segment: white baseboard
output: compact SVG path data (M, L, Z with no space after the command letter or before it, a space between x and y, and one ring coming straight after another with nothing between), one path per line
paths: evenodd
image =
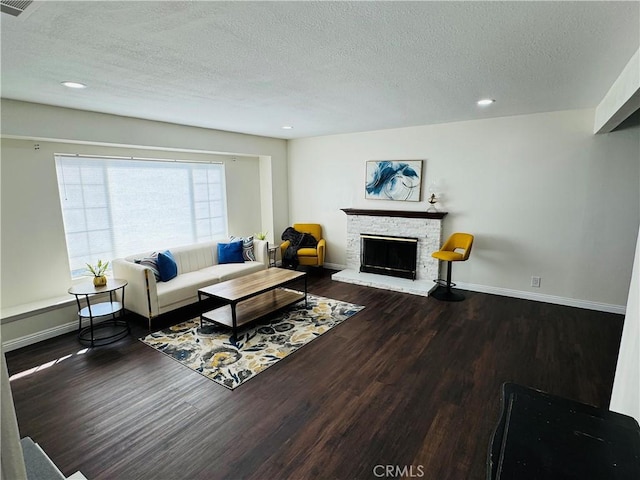
M458 288L465 290L523 299L574 307L611 313L625 315L627 306L602 303L590 301L537 293L502 288L461 282L456 283Z
M624 315L626 312L626 306L591 301L530 292L476 284L461 282L456 282L457 288L465 290L523 299L586 309ZM345 270L346 266L335 264L331 264L325 263L325 267L340 270Z
M73 321L65 324L53 327L37 332L4 342L2 344L3 351L11 351L45 340L77 330L78 326L78 321Z
M78 320L56 326L23 336L7 341L2 343L2 350L6 352L14 350L37 343L41 341L72 332L78 332ZM108 321L110 318L102 318L98 320L94 319L94 327L104 321Z
M611 313L623 315L626 313L626 306L610 304L537 293L502 288L461 282L457 282L456 286L460 289L478 292L555 304ZM2 348L5 352L17 349L45 340L77 330L78 326L77 321L73 321L67 323L4 342L2 344ZM338 270L344 270L345 265L325 263L326 268Z
M343 270L347 268L346 265L330 263L326 263L325 261L324 266L326 268L336 270Z

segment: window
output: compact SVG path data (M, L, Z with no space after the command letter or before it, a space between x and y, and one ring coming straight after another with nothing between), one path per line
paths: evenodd
M96 263L98 259L109 260L139 252L210 240L227 236L227 224L224 164L214 163L111 158L100 157L56 155L55 159L63 218L72 277L77 277L86 273L86 263Z

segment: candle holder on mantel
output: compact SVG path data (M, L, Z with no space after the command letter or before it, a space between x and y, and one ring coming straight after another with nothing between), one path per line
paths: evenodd
M431 212L435 213L438 212L438 211L435 206L436 202L437 204L437 199L435 193L432 193L429 198L428 201L428 202L430 205L428 209L427 208L427 212Z

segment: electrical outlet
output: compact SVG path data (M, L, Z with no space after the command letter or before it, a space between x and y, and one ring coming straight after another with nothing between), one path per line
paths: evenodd
M531 279L531 286L539 288L541 283L541 277L536 276L532 276Z

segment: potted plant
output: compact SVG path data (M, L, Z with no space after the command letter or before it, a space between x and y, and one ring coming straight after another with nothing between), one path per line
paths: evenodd
M254 238L258 240L265 241L267 240L267 237L268 231L263 231L265 232L260 232L254 233ZM267 248L269 248L268 241L267 243Z
M108 261L103 263L102 260L98 260L98 262L95 266L87 263L87 270L94 276L93 281L95 287L103 286L107 284L107 277L104 275L109 265Z

